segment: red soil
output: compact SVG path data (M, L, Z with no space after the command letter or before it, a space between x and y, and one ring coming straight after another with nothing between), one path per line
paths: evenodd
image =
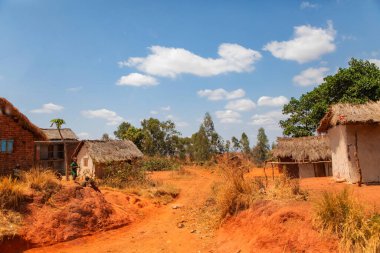
M159 172L151 174L154 179L177 186L181 191L179 198L173 203L166 206L156 207L148 202L119 192L104 191L104 198L109 204L103 204L101 197L96 202L87 204L105 208L103 212L96 212L97 218L105 228L110 228L116 224L130 224L117 229L96 233L97 225L75 216L77 224L83 224L90 235L69 241L58 243L54 245L31 249L25 252L32 253L51 253L56 252L65 253L110 252L114 253L129 252L239 252L335 252L337 248L337 239L324 237L313 229L311 219L313 201L319 198L322 191L329 189L333 191L343 189L346 184L337 184L326 178L317 178L301 180L301 186L310 192L311 202L260 202L254 208L247 210L227 220L217 232L211 227L206 214L212 206L207 204L212 191L212 185L216 180L221 181L218 173L200 168L188 167L192 175L178 176L170 172ZM57 213L49 215L43 212L38 221L30 224L30 230L36 223L36 227L30 234L41 233L41 230L47 228L52 229L54 235L30 235L31 239L42 242L48 238L64 238L68 239L72 236L79 236L80 232L68 231L70 224L62 224L62 232L50 225L56 222L47 222L45 220L60 219L60 224L72 220L67 217L63 218ZM347 186L353 189L355 195L368 204L379 203L380 186L365 186L361 188L354 186ZM252 169L248 176L263 176L262 170ZM66 210L75 210L75 204L67 204L68 208ZM113 210L112 214L106 214L110 204ZM110 215L109 221L102 220L108 215ZM82 204L84 200L79 198L78 202ZM271 168L267 172L271 178ZM180 207L172 209L176 205ZM82 212L86 213L86 207Z
M245 211L230 219L225 223L218 233L217 242L217 252L266 252L270 253L281 252L337 252L337 240L332 238L322 237L317 231L313 229L310 214L310 205L305 202L298 202L294 201L285 203L269 201L264 201L256 204L252 209Z

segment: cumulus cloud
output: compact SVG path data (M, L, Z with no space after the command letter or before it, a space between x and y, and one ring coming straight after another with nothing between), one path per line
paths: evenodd
M166 106L159 108L163 111L170 111L171 109L171 107L169 106Z
M380 68L380 59L369 59L368 61L375 64L376 65Z
M230 110L220 110L222 111L217 111L215 112L216 116L220 121L222 123L240 123L241 121L241 117L240 113Z
M319 5L317 4L306 1L305 1L301 3L300 8L303 9L315 9L319 7Z
M49 114L63 110L64 108L63 106L54 104L55 103L46 103L48 104L43 104L42 107L37 109L31 110L32 113Z
M252 119L250 123L248 123L252 125L263 126L269 126L274 127L278 126L279 121L285 118L281 111L272 111L261 114L256 114L252 116Z
M329 69L325 67L322 67L318 68L309 68L303 71L299 74L295 76L294 75L293 82L296 84L300 86L307 86L318 85L323 82L323 78L327 75L326 74L329 70Z
M258 99L258 105L261 106L281 106L287 103L288 103L289 100L284 96L273 97L267 96L263 96Z
M150 53L147 57L132 57L125 61L119 62L119 66L123 66L134 67L143 72L154 76L169 77L174 78L182 74L190 74L198 76L212 76L232 72L246 72L254 70L253 64L262 58L261 54L257 51L243 47L237 44L232 44L224 43L219 46L218 51L219 58L206 58L202 57L182 48L176 48L157 46L149 47Z
M331 21L329 21L326 29L315 27L308 25L298 26L294 27L294 38L290 40L286 41L273 41L265 45L263 49L272 53L273 56L284 60L293 60L299 63L303 63L318 59L323 55L335 51L336 47L334 41L336 36L336 32Z
M78 137L83 140L84 139L89 139L90 135L89 133L85 132L81 132L77 134Z
M235 100L228 102L226 106L225 105L225 109L237 111L249 111L255 108L256 106L256 105L252 100L248 99L237 99L239 100Z
M201 97L205 97L209 100L215 101L220 100L228 100L240 98L245 96L245 91L242 89L232 90L234 91L229 92L223 89L219 88L219 89L212 90L210 89L200 90L196 93Z
M144 75L139 73L131 73L131 74L124 76L123 76L117 81L117 85L122 86L130 86L141 87L154 86L158 84L158 81L153 77L148 75Z
M86 117L91 119L95 118L102 119L107 121L107 125L117 125L121 123L124 119L115 112L104 108L102 109L94 110L90 110L82 111L82 115Z

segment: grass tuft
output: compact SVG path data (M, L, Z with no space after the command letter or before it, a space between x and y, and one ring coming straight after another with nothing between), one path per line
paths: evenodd
M26 197L24 186L17 180L10 177L9 178L5 177L4 177L0 179L0 209L16 210L20 209Z

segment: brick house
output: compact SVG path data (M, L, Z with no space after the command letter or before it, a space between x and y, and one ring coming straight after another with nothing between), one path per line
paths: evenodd
M6 99L0 97L0 175L10 175L16 167L24 170L32 168L34 165L34 154L35 156L34 142L47 140L47 137L42 130L29 121L29 119L16 108Z

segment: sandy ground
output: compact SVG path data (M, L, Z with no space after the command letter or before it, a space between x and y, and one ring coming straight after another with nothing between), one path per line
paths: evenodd
M221 179L216 172L200 168L188 167L185 169L192 174L179 176L171 172L157 172L151 175L154 179L177 186L182 191L176 201L165 206L151 208L141 220L132 223L131 225L114 230L100 233L51 246L31 249L25 252L32 253L83 253L156 252L227 252L321 252L336 252L337 241L330 238L322 238L311 226L311 211L314 201L318 199L324 190L338 191L348 187L361 202L378 210L380 206L380 186L364 186L360 188L355 185L336 183L330 178L313 178L301 180L301 187L308 190L310 194L310 202L275 204L271 203L260 206L254 210L247 210L227 221L219 230L215 231L207 217L207 201L211 194L213 182ZM247 176L263 176L263 170L254 168ZM272 170L267 170L268 177L272 177ZM274 175L279 175L276 169Z
M153 178L175 185L181 189L180 195L176 201L170 204L156 209L147 217L141 221L119 229L100 233L95 235L81 238L47 247L31 249L25 252L32 253L88 253L105 252L109 253L128 252L203 252L213 243L213 229L208 226L207 221L199 221L203 216L199 213L211 191L211 185L216 175L203 169L199 169L187 168L192 174L183 176L176 176L171 172L161 172L153 174ZM177 210L172 208L178 206Z

